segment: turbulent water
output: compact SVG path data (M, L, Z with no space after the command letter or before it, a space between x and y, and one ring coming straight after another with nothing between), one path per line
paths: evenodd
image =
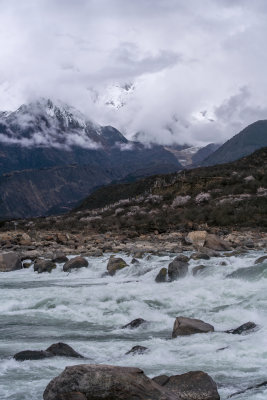
M178 374L193 370L202 370L210 374L217 383L221 399L226 399L231 393L265 381L267 377L267 263L253 267L255 259L263 252L252 252L238 257L214 258L208 261L190 261L190 275L176 282L156 284L154 280L160 268L167 265L174 256L147 256L137 265L132 265L119 272L113 277L103 276L109 255L99 258L88 258L89 267L67 273L62 272L62 263L51 273L36 274L32 268L0 274L0 400L41 400L45 386L67 366L82 363L76 359L58 357L35 361L16 362L12 357L16 352L28 349L45 349L50 345L59 341L67 343L87 358L81 362L141 367L149 377L161 374ZM198 318L214 325L217 332L170 339L175 316L184 316ZM236 327L248 321L253 321L259 325L260 330L246 335L229 335L221 331ZM262 400L267 398L267 386L233 397L237 400L244 399ZM145 318L149 323L134 330L122 330L121 326L138 317ZM149 352L142 355L125 355L135 344L149 347ZM191 269L198 264L208 265L207 269L196 277L192 276ZM231 278L225 276L241 268L245 268ZM121 253L121 255L129 264L132 259ZM227 262L226 266L221 265L222 261Z

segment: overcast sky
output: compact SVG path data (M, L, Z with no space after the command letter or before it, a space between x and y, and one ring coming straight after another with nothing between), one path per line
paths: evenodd
M0 0L0 110L14 109L22 103L41 96L60 99L80 109L91 119L102 124L110 124L121 130L129 139L137 132L142 132L143 138L149 141L201 144L225 141L251 122L267 118L267 50L267 0L262 0ZM118 98L118 86L132 83L135 88L128 93L120 96L125 104L118 109L108 106L104 102Z

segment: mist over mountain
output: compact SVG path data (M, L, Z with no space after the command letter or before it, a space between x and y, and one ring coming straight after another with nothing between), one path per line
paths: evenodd
M5 218L24 217L66 212L95 188L131 174L132 178L154 174L171 172L181 169L181 165L173 155L160 145L145 146L139 142L128 141L118 130L110 126L101 126L88 120L83 114L73 108L61 103L55 104L51 100L41 99L36 102L20 106L15 112L0 112L0 217Z

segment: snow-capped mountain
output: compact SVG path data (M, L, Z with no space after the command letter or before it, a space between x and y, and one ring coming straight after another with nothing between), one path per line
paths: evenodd
M177 171L182 167L174 156L161 146L146 147L139 142L128 141L119 131L111 126L101 126L92 122L81 113L73 108L61 103L55 103L50 100L41 99L36 102L24 105L12 112L0 112L0 217L21 217L41 215L68 209L90 193L96 187L131 175L131 179L142 176Z

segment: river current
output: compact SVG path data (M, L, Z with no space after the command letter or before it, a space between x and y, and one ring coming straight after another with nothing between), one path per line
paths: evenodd
M44 389L50 380L62 372L66 366L82 363L99 363L140 367L150 377L162 374L172 375L194 370L202 370L210 374L217 383L221 399L226 399L230 394L267 380L267 263L254 266L254 261L264 253L251 251L247 255L213 258L207 261L190 261L189 274L184 278L171 283L155 283L155 278L160 268L168 265L175 255L157 256L145 256L138 265L129 263L132 258L123 254L119 254L130 266L120 271L113 277L103 276L110 254L100 258L88 257L89 267L67 273L63 272L61 263L52 273L36 274L32 268L0 274L0 400L41 400ZM17 352L28 349L41 350L59 341L67 343L88 359L83 360L59 357L33 361L17 362L11 357ZM172 329L176 315L201 319L215 326L216 333L199 334L171 339ZM249 320L258 324L259 329L247 335L230 335L222 331L237 327ZM267 386L233 397L237 400L246 399L262 400L267 398ZM133 330L120 328L125 324L138 317L150 322ZM124 354L136 345L145 346L150 350L142 355ZM201 264L208 266L199 275L193 276L191 272L193 267ZM245 268L233 278L226 278L228 274L241 268ZM223 261L228 265L221 265Z

